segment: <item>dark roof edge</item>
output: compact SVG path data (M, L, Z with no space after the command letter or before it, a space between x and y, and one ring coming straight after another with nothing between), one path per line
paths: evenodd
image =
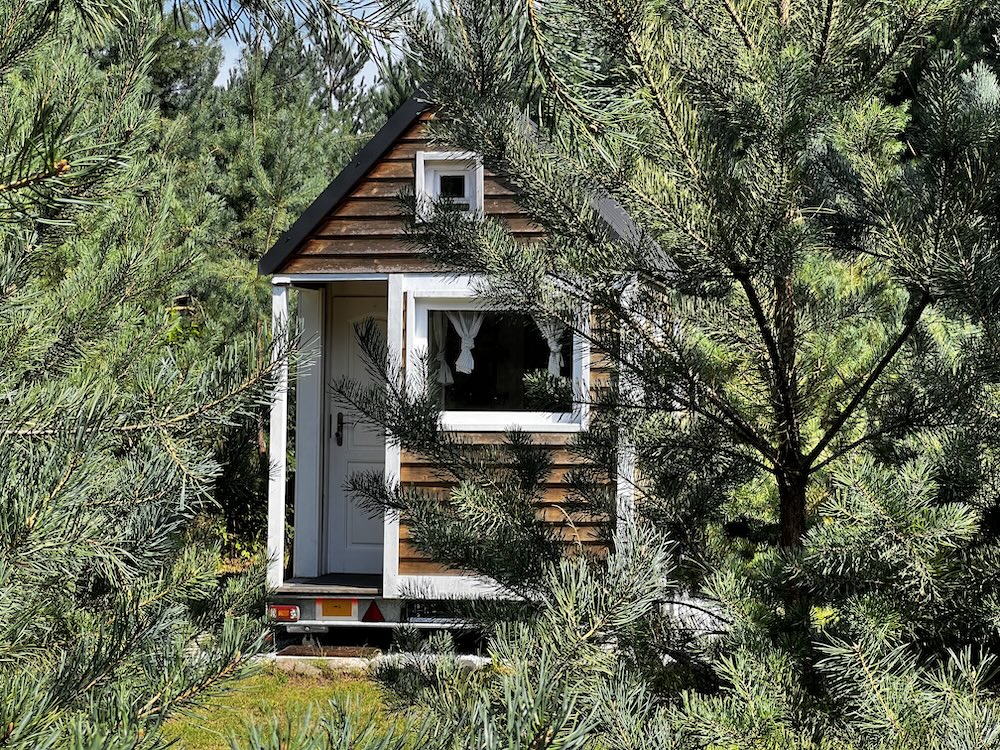
M348 194L417 118L429 105L417 96L413 96L398 108L384 125L319 196L261 258L258 264L258 270L261 275L275 274L327 216Z

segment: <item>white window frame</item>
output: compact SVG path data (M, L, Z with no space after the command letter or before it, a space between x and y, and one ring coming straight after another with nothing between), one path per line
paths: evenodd
M556 413L536 411L453 410L440 412L442 428L451 431L482 432L498 432L517 427L527 432L564 433L579 432L585 428L589 415L590 365L590 349L588 337L574 331L573 339L572 372L574 407L571 412ZM403 284L407 309L406 341L407 361L406 373L407 387L417 389L424 374L411 356L417 357L429 350L429 312L436 310L493 310L502 309L485 301L477 292L483 282L482 278L470 276L405 275Z
M437 177L441 175L465 175L469 202L468 215L479 216L484 215L484 169L480 158L474 152L447 152L419 151L416 154L415 177L415 189L419 219L428 220L434 203L437 199Z

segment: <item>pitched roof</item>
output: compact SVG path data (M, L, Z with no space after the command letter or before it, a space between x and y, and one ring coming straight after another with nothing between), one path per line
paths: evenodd
M260 275L274 274L291 257L320 225L329 213L349 194L352 189L428 107L427 103L414 96L409 99L396 110L386 123L319 196L261 258L258 265Z

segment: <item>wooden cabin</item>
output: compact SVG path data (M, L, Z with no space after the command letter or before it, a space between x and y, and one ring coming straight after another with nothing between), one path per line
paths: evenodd
M475 278L443 273L403 239L404 223L397 196L404 191L436 199L446 198L472 212L502 217L516 235L530 241L541 233L518 207L517 195L472 154L443 150L428 142L427 123L432 116L417 98L405 103L259 262L260 273L271 277L274 331L283 331L289 318L289 289L297 289L297 317L310 366L301 368L294 388L295 412L294 498L286 498L288 409L287 368L273 400L270 427L271 473L268 504L268 582L275 592L269 612L291 632L326 632L331 626L418 620L401 607L402 597L417 595L431 600L491 593L490 583L448 570L421 556L409 543L406 529L393 514L375 517L355 503L342 487L348 474L362 470L383 471L388 479L429 487L442 486L440 471L385 441L382 432L360 422L332 400L326 385L343 374L363 381L368 375L353 325L370 317L384 323L389 350L401 361L405 378L418 378L417 368L407 365L414 352L434 352L443 394L442 427L463 432L478 442L497 441L505 429L516 424L555 450L555 468L550 493L554 507L564 494L559 480L570 466L570 453L559 447L587 424L586 398L573 398L562 411L533 411L522 384L527 369L542 369L571 379L576 394L586 394L608 371L582 337L491 311L475 296ZM286 505L295 502L291 577L284 576ZM599 208L614 228L628 221L613 205ZM572 532L582 544L596 543L594 531L576 526Z

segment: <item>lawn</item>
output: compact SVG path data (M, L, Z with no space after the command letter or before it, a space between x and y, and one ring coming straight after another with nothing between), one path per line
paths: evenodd
M268 666L263 672L247 679L225 694L214 698L207 706L191 716L182 716L169 721L165 729L166 739L175 741L177 750L230 750L230 736L245 737L247 724L265 725L275 719L297 725L302 722L309 707L314 705L313 718L334 699L340 702L351 700L361 715L373 714L379 721L391 721L384 713L384 700L379 688L362 673L346 673L325 669L316 675L289 674Z

